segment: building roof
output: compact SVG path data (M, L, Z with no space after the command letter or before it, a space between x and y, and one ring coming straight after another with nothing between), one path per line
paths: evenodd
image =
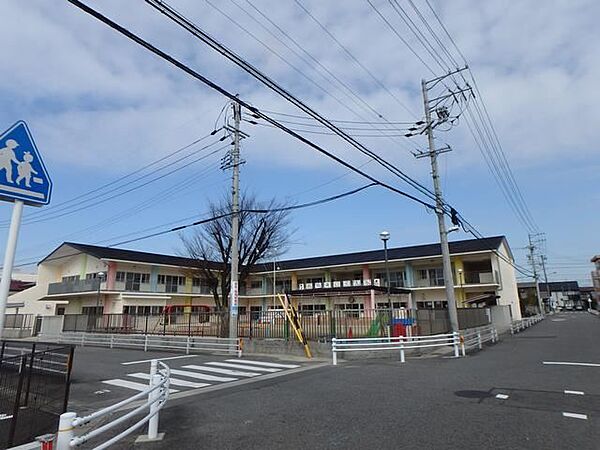
M40 263L52 261L52 256L65 246L72 248L79 252L91 255L99 259L185 267L200 267L204 264L198 260L191 258L107 247L69 242L65 242L43 259ZM288 270L357 264L372 262L381 262L385 260L383 249L334 255L313 257L289 260L277 261L278 270ZM457 254L484 251L497 251L503 242L510 253L504 236L497 236L487 238L456 241L449 243L450 254ZM389 261L426 257L441 257L441 247L438 243L387 249ZM259 272L271 271L273 267L273 262L257 264L254 271ZM209 267L217 269L222 265L217 262L209 262ZM69 256L74 256L74 254L67 254L63 256L57 256L57 259Z
M312 257L299 259L278 261L276 263L280 270L303 269L315 267L323 267L365 263L370 262L385 262L384 249L380 250L375 250L342 254L326 256ZM482 251L492 251L497 250L504 241L508 249L504 235L479 239L474 239L449 242L450 254L457 254ZM392 248L388 248L388 261L399 260L414 258L441 256L441 245L438 243L430 244ZM273 262L257 265L257 270L266 272L272 270Z
M153 253L122 249L69 242L65 242L46 257L40 263L52 260L51 256L58 250L64 246L68 246L82 253L88 254L100 259L143 263L184 267L200 267L204 264L196 259L177 256ZM219 263L209 262L210 268L216 268L220 266Z

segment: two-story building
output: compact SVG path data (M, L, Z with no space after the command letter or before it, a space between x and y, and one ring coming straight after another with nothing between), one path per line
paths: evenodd
M214 306L213 298L207 282L199 274L200 261L181 257L67 242L61 245L38 264L38 282L36 286L13 296L12 300L26 303L25 311L40 314L101 313L160 314L169 305L171 310L192 311ZM274 292L292 291L298 294L320 290L321 296L298 295L297 305L300 311L339 309L369 310L388 306L381 297L370 292L387 285L385 260L383 249L360 252L268 262L255 266L244 286L240 286L240 313L278 308ZM458 307L474 307L490 305L510 305L514 320L521 317L512 255L505 237L495 237L450 242L450 249ZM391 287L409 295L399 301L394 300L394 307L441 308L447 307L440 244L429 244L388 249L388 262ZM345 287L361 288L366 294L357 296L327 295L328 290L342 292Z

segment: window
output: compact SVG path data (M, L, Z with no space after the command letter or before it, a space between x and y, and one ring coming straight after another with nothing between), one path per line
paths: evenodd
M130 291L140 291L141 275L140 273L127 272L126 274L125 285L125 290Z
M430 285L433 286L443 286L444 284L443 268L436 268L434 269L429 269L429 273Z
M251 321L252 320L259 320L261 315L262 310L262 306L250 306Z
M62 277L62 282L67 283L74 283L78 281L79 281L80 278L79 275L74 275L70 276L66 276Z
M398 288L399 287L404 287L405 285L406 276L404 271L394 271L390 273L390 286ZM378 278L384 281L384 286L386 285L385 281L387 277L385 272L380 272L376 274L375 278Z
M419 269L417 272L419 281L420 280L427 280L428 278L428 271L425 269Z
M99 306L97 307L93 306L91 307L82 307L82 314L87 315L99 315L103 314L103 306Z
M122 271L117 271L116 274L115 281L118 282L125 282L126 273Z
M304 304L300 305L300 313L304 316L310 316L316 313L325 311L326 309L326 305L324 304Z
M165 284L165 291L169 293L174 293L178 292L178 286L185 286L185 276L167 275L158 275L158 284Z
M253 289L262 289L262 280L252 280L250 284L250 288Z
M406 302L400 302L394 301L396 302L392 302L392 308L395 309L406 308ZM377 309L388 309L388 305L389 306L387 302L378 302L377 305Z

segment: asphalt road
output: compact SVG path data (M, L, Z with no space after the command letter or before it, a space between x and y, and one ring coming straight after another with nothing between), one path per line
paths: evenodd
M160 430L166 433L164 441L158 443L134 444L132 437L115 448L174 449L462 449L599 449L600 442L600 319L585 313L560 313L514 336L504 336L500 343L460 359L442 358L410 359L404 364L388 360L351 361L337 366L316 366L311 370L291 371L284 376L263 379L218 390L207 390L192 396L170 400L160 417ZM543 364L548 363L585 363L591 365Z

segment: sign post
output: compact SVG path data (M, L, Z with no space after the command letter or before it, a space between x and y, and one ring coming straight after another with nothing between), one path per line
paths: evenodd
M28 128L25 122L19 121L6 131L0 135L0 200L8 201L14 203L9 231L7 240L0 284L0 337L2 337L4 327L6 306L9 293L18 238L24 205L39 206L48 204L50 200L52 183Z

